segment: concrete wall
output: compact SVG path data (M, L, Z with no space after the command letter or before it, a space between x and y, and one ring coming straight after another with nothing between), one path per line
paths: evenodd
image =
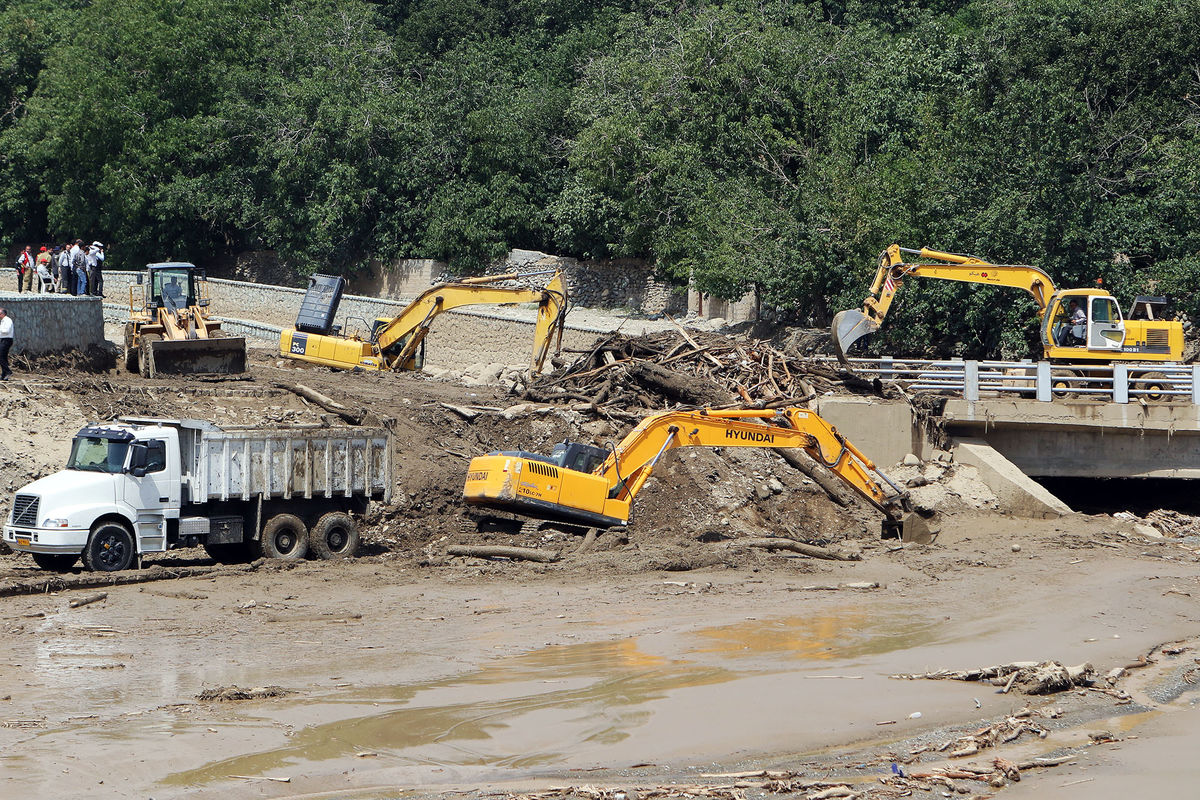
M830 396L817 399L817 411L824 419L833 425L856 447L883 469L900 462L909 453L924 457L929 448L914 422L911 408L905 402L887 402L865 397Z
M489 271L492 275L512 271L525 272L558 268L565 273L572 304L591 308L624 309L643 314L678 313L685 311L685 298L671 283L658 278L653 267L638 259L600 260L581 261L577 259L550 255L541 252L514 249L503 262Z
M0 293L0 306L6 309L14 324L14 342L12 352L16 354L37 355L82 350L104 343L104 322L100 299L91 297L74 297L67 295L20 293L5 291ZM10 269L1 279L10 278L15 286L15 270Z
M726 301L698 291L690 286L687 293L687 315L706 319L722 319L731 324L758 320L758 312L757 293L753 288L741 298L734 301Z

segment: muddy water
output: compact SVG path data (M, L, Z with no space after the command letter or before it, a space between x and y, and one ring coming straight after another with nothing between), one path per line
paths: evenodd
M324 703L374 711L298 730L287 745L173 774L166 781L174 787L208 787L230 775L292 774L319 764L322 773L350 765L359 754L369 754L373 765L400 768L406 780L426 783L523 771L632 764L646 760L728 758L731 741L748 751L821 747L829 731L814 721L837 712L842 718L867 684L880 701L872 708L860 708L862 735L875 734L880 719L908 723L913 703L925 698L931 707L946 687L907 686L902 700L885 690L888 653L929 644L939 638L939 625L898 614L870 614L864 608L849 607L823 615L746 621L677 636L665 633L613 642L550 647L498 661L478 671L435 681L350 691L324 699Z

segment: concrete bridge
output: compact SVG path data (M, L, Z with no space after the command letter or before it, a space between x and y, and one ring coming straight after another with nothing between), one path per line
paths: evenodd
M817 410L882 467L899 462L909 453L926 458L934 447L931 430L953 451L956 462L974 465L1008 512L1020 516L1043 517L1066 513L1071 510L1032 478L1145 478L1200 479L1200 407L1189 402L1111 402L1084 400L1047 402L1008 396L974 398L926 396L927 411L917 412L906 402L863 397L832 396L820 399Z

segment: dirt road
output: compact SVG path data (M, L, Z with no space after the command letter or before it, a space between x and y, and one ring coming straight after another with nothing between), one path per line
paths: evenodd
M705 785L681 793L714 797L815 794L811 781L848 785L864 797L899 796L879 779L928 771L949 758L942 746L1027 707L1041 729L952 763L991 769L992 758L1074 757L1062 766L1022 770L1023 781L998 791L983 781L955 779L969 793L1003 796L1118 796L1132 762L1159 765L1140 787L1170 797L1192 792L1180 759L1198 730L1191 705L1196 651L1158 646L1200 637L1197 555L1178 540L1141 539L1130 523L1103 516L1036 522L965 508L949 516L933 546L901 546L878 539L878 518L869 508L840 509L801 474L763 452L672 451L664 461L626 534L602 534L594 551L576 556L571 536L529 531L514 540L564 552L562 561L544 565L447 557L446 544L502 537L464 528L457 499L467 458L496 447L542 449L566 436L612 438L620 424L571 410L496 412L468 423L441 403L507 408L515 402L496 390L394 375L347 375L286 365L259 351L247 381L157 383L121 373L79 376L64 368L0 386L0 485L10 489L61 464L77 425L121 413L200 417L222 424L313 422L329 415L274 384L298 381L390 420L396 439L397 502L371 518L366 557L343 563L259 564L131 585L42 591L45 576L24 556L0 556L0 698L0 794L47 797L391 797L461 792L474 796L584 785L655 795L655 787ZM890 675L1044 660L1092 664L1099 674L1138 663L1112 686L1031 698L977 683L893 679ZM862 553L861 562L826 562L738 548L737 538L778 532ZM210 564L198 550L148 558L147 576L165 578ZM766 768L790 777L764 789L764 779L704 776ZM74 609L69 601L101 592L106 598ZM762 492L771 478L784 490Z

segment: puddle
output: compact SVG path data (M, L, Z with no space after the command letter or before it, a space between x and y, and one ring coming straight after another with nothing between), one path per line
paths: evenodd
M499 660L478 671L426 683L359 688L308 701L356 716L298 729L286 747L229 759L170 776L165 783L178 786L202 786L237 775L303 770L304 763L340 760L350 763L359 752L377 754L371 763L388 767L530 769L640 760L646 746L699 754L710 745L727 748L730 737L771 742L773 729L804 729L808 709L824 703L844 702L864 686L830 688L831 681L802 681L803 672L826 671L831 663L874 656L924 644L935 636L937 625L853 609L840 614L797 616L715 627L688 634L666 633L608 643L555 646ZM882 668L868 670L871 681L885 681Z
M751 621L702 630L696 635L706 643L694 648L692 652L722 654L747 657L780 656L791 659L812 660L850 659L882 654L929 643L934 639L940 626L935 622L914 620L910 617L885 615L860 609L851 609L839 614L822 614L790 617L760 621Z

